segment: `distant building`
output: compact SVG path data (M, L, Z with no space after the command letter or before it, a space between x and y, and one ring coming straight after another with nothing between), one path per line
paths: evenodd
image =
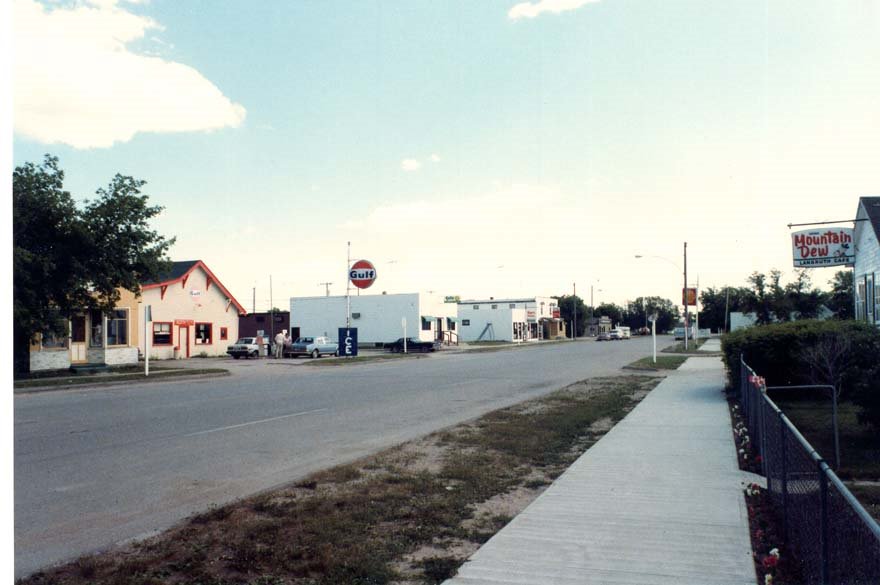
M588 336L596 336L600 333L609 333L613 327L610 317L604 316L600 316L600 317L588 319L587 332Z
M262 335L267 337L271 340L279 331L283 332L287 330L294 339L299 336L298 331L290 332L290 315L289 311L277 311L275 312L258 312L239 316L239 326L238 337L254 337Z
M459 335L461 341L468 342L492 340L518 342L565 337L565 325L560 316L557 300L551 297L530 297L526 298L463 300L458 302L458 317L461 325Z
M358 328L358 345L370 345L393 341L405 335L425 341L439 340L456 344L458 339L457 308L455 302L447 302L443 296L430 293L405 293L401 294L359 295L350 296L351 326ZM290 327L298 336L327 336L336 341L338 328L346 326L346 296L294 297L290 299Z
M880 245L878 241L880 237L880 197L862 197L859 201L856 218L866 220L855 222L854 236L855 250L855 258L853 276L855 315L856 320L866 321L875 325L880 324L880 287L876 286L880 283Z

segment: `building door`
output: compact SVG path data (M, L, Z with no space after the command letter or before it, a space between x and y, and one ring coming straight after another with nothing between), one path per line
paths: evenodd
M71 318L71 332L70 355L70 361L74 364L87 362L86 335L86 319L85 315L76 315Z
M180 352L183 353L186 358L190 358L190 345L189 326L179 326L178 335L178 344L180 348Z

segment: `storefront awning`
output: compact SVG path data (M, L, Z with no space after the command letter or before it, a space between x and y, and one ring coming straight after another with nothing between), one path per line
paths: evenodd
M434 317L429 315L426 315L421 317L421 319L425 321L432 321L436 318Z
M448 321L452 323L456 323L460 321L459 320L457 317L446 317Z

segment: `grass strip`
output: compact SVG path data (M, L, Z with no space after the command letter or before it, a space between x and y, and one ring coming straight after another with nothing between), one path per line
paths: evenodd
M71 375L63 377L51 377L18 381L14 382L14 389L44 388L79 385L95 385L110 384L129 381L149 382L158 379L212 374L219 375L228 375L229 371L222 368L189 368L174 370L155 370L151 369L150 376L145 376L142 370L136 373L75 375Z
M673 355L671 356L657 356L657 362L654 362L652 357L645 357L633 362L626 366L627 369L642 370L675 370L689 358L685 355Z
M302 365L313 366L334 367L366 363L403 359L416 359L428 357L429 353L415 352L410 353L392 353L351 357L347 358L343 357L325 358L307 361Z
M685 351L684 342L679 342L671 346L665 348L660 351L667 353L687 354L696 353L700 355L714 355L715 352L698 352L699 348L708 340L705 338L701 338L695 341L691 340L689 341L687 350Z
M83 557L67 565L30 576L21 585L71 584L152 585L163 583L197 585L295 585L439 583L453 575L470 554L509 521L516 511L504 507L510 498L519 498L521 509L641 400L659 381L657 377L625 376L586 380L546 396L488 414L476 420L385 451L369 458L320 472L298 483L199 514L157 537L104 554Z

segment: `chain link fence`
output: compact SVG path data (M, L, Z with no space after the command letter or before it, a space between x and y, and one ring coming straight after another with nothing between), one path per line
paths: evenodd
M761 458L762 473L767 477L767 489L774 504L781 512L786 541L801 562L801 569L808 585L864 585L880 583L880 527L815 450L767 395L765 382L741 359L739 399L753 441Z

